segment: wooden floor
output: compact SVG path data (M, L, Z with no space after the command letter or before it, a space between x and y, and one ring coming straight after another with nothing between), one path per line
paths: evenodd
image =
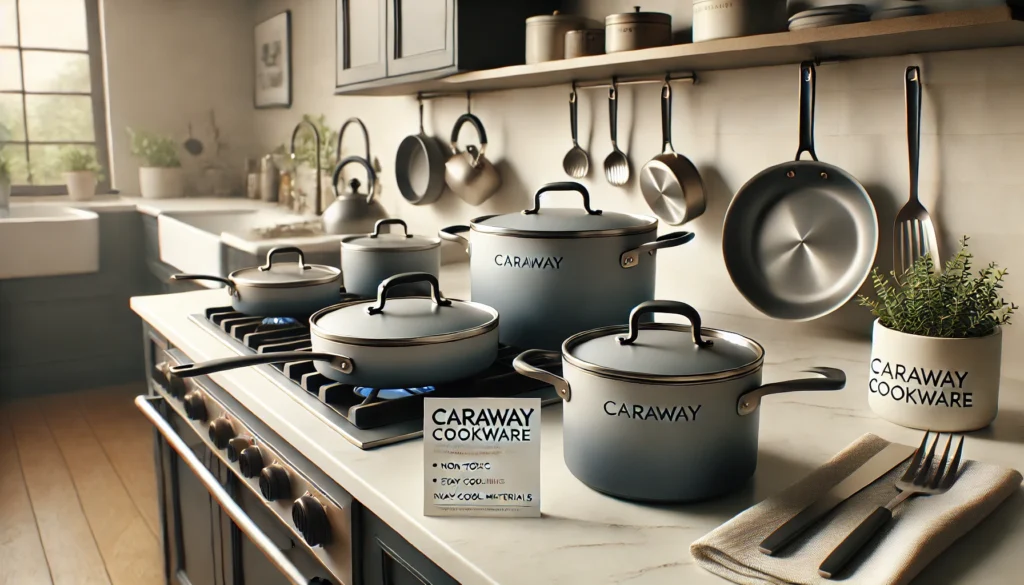
M142 386L121 387L0 403L0 585L145 585L162 583L162 566L152 440L152 425L135 409L132 399L144 391Z

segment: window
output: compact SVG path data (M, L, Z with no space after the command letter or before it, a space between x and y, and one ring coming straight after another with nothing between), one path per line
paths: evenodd
M93 151L104 171L99 190L109 189L109 170L106 130L98 0L0 0L0 150L11 167L13 194L66 194L60 163L61 149L76 147Z

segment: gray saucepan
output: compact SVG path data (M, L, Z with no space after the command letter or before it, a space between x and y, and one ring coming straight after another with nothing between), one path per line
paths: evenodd
M203 280L219 282L225 284L230 295L232 306L236 311L249 315L280 317L306 317L323 308L338 303L341 299L341 270L333 266L305 264L302 250L291 246L273 248L268 252L265 265L237 270L224 277L211 275L177 274L171 276L171 280ZM274 256L292 253L298 254L298 262L274 262Z
M769 168L748 181L735 196L726 214L723 230L723 252L726 266L737 289L756 308L774 319L807 320L821 317L839 308L854 296L870 272L878 246L878 221L874 205L865 189L852 175L837 167L818 161L813 140L815 73L813 63L801 64L800 93L800 143L795 162L788 162ZM812 156L813 161L800 161L804 151Z
M322 309L310 317L312 351L274 352L221 359L197 364L184 364L170 368L170 373L183 377L191 377L260 364L313 359L318 372L337 382L379 389L415 387L441 384L471 377L489 367L496 358L498 349L498 313L493 308L476 303L447 299L442 295L436 277L423 273L408 273L393 276L382 282L376 299L349 302ZM430 283L431 297L390 298L393 289L402 285L420 282Z
M372 233L345 237L341 242L341 260L346 292L363 297L375 297L381 282L393 275L412 272L428 273L438 278L440 270L440 252L441 240L436 237L429 237L410 234L406 222L400 219L383 219L376 222ZM429 284L424 281L398 287L394 292L402 296L431 294ZM403 233L381 233L384 226L401 226Z
M644 165L640 174L640 187L644 198L655 215L670 225L680 225L696 218L703 214L706 208L705 186L698 170L688 158L676 152L671 144L671 118L672 96L670 85L666 79L662 89L661 98L663 152Z
M405 200L414 205L426 205L435 202L441 195L445 186L445 165L447 157L439 141L425 133L423 125L423 102L419 102L419 133L405 137L398 147L395 164L396 182L400 192Z
M578 479L596 491L626 499L655 502L681 502L711 498L737 489L752 476L756 468L760 401L766 395L786 392L840 390L847 380L843 372L829 367L809 370L820 376L762 385L761 379L765 350L756 341L735 333L702 327L699 314L688 304L670 301L649 301L636 306L629 315L629 324L582 332L566 340L561 349L563 376L556 376L532 364L558 353L533 350L522 353L513 362L518 373L552 384L563 399L563 443L565 464ZM653 313L674 313L688 318L690 326L671 323L640 323L641 317Z

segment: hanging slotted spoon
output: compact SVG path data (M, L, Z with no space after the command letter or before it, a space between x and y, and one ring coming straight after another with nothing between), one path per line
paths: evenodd
M578 143L577 120L577 92L574 84L570 98L570 119L573 148L565 155L563 162L563 169L569 176L578 179L583 178L589 173L589 157L586 151L580 147Z
M915 65L907 68L905 77L906 89L908 139L909 153L910 199L899 211L895 220L893 250L894 257L893 268L901 274L910 269L918 259L930 255L936 272L941 271L940 258L935 227L929 213L919 200L918 181L920 150L920 130L922 95L920 70Z
M604 167L607 180L611 185L622 186L628 182L630 174L629 162L626 154L621 151L617 144L617 88L614 80L609 91L609 101L610 131L613 150L604 161Z

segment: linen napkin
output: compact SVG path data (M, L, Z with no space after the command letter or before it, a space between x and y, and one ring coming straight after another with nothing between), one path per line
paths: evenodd
M886 440L872 434L866 434L796 484L748 509L692 544L690 550L697 564L713 574L743 585L820 585L837 583L818 576L817 570L821 563L842 540L878 506L883 506L897 494L894 484L907 468L909 460L838 506L775 556L760 553L757 547L763 539L889 444ZM947 493L935 496L911 498L894 509L894 518L850 563L839 577L842 585L900 585L908 583L931 561L957 539L967 533L1016 490L1024 479L1018 471L973 461L964 461L957 480ZM971 446L967 438L965 452Z

